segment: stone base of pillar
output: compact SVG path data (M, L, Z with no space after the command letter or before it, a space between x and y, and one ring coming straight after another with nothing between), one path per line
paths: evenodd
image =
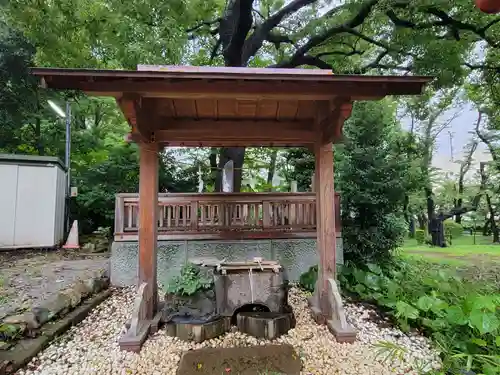
M315 291L312 297L309 298L308 301L313 319L319 324L326 324L329 330L335 337L338 342L345 343L351 343L355 341L357 333L347 322L346 319L341 296L335 279L330 278L328 281L328 289L326 295L329 311L327 312L322 311L319 288L319 279L316 283Z

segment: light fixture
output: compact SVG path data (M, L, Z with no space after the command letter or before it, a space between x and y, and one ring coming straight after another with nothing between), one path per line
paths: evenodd
M50 107L54 110L59 117L64 118L66 117L66 115L62 109L55 103L51 100L48 100L48 103Z

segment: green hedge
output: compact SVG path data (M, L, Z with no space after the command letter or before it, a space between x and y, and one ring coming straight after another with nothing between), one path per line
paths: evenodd
M464 229L462 225L453 221L452 219L448 219L443 222L444 226L445 233L447 236L451 236L452 239L455 239L463 235L463 233Z
M420 245L424 244L425 240L425 238L426 234L424 230L419 229L415 231L415 237L418 244Z

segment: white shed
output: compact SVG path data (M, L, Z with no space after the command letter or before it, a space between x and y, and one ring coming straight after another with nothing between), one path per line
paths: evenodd
M66 177L65 168L60 160L54 157L0 154L0 248L21 248L52 247L60 245L63 241L64 236Z

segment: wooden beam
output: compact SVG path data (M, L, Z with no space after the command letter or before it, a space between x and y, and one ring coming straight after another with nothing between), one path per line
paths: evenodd
M173 131L202 131L207 133L214 132L226 132L235 129L240 133L242 131L249 131L257 133L264 131L299 131L312 132L313 128L310 121L304 121L282 120L284 121L273 120L231 119L185 119L163 118L159 124L163 126L163 122L169 122L158 130Z
M201 120L174 120L169 127L155 132L155 137L158 142L170 145L187 144L185 143L212 144L217 143L229 145L234 145L247 146L250 144L273 144L280 145L313 144L317 136L313 129L307 129L308 123L304 122L249 121Z
M206 98L273 99L318 100L327 100L339 95L363 97L369 99L378 99L388 94L403 95L413 92L414 88L405 84L391 85L390 91L386 84L377 82L361 83L355 81L349 82L319 82L306 84L299 82L276 82L270 83L265 81L201 80L181 81L161 79L142 81L127 81L123 80L100 82L81 82L77 85L82 91L92 93L99 93L104 96L115 96L119 93L136 93L144 97L193 98Z
M158 299L157 288L157 224L158 182L158 153L159 149L157 143L139 143L140 157L139 205L139 286L143 283L147 283L146 297L146 313L147 319L153 319L156 312Z
M328 296L328 278L336 278L336 245L335 222L335 204L333 158L333 143L324 144L318 141L315 146L315 172L316 210L317 246L320 263L319 264L318 285L319 289L317 292L320 299L320 307L324 316L330 316Z

